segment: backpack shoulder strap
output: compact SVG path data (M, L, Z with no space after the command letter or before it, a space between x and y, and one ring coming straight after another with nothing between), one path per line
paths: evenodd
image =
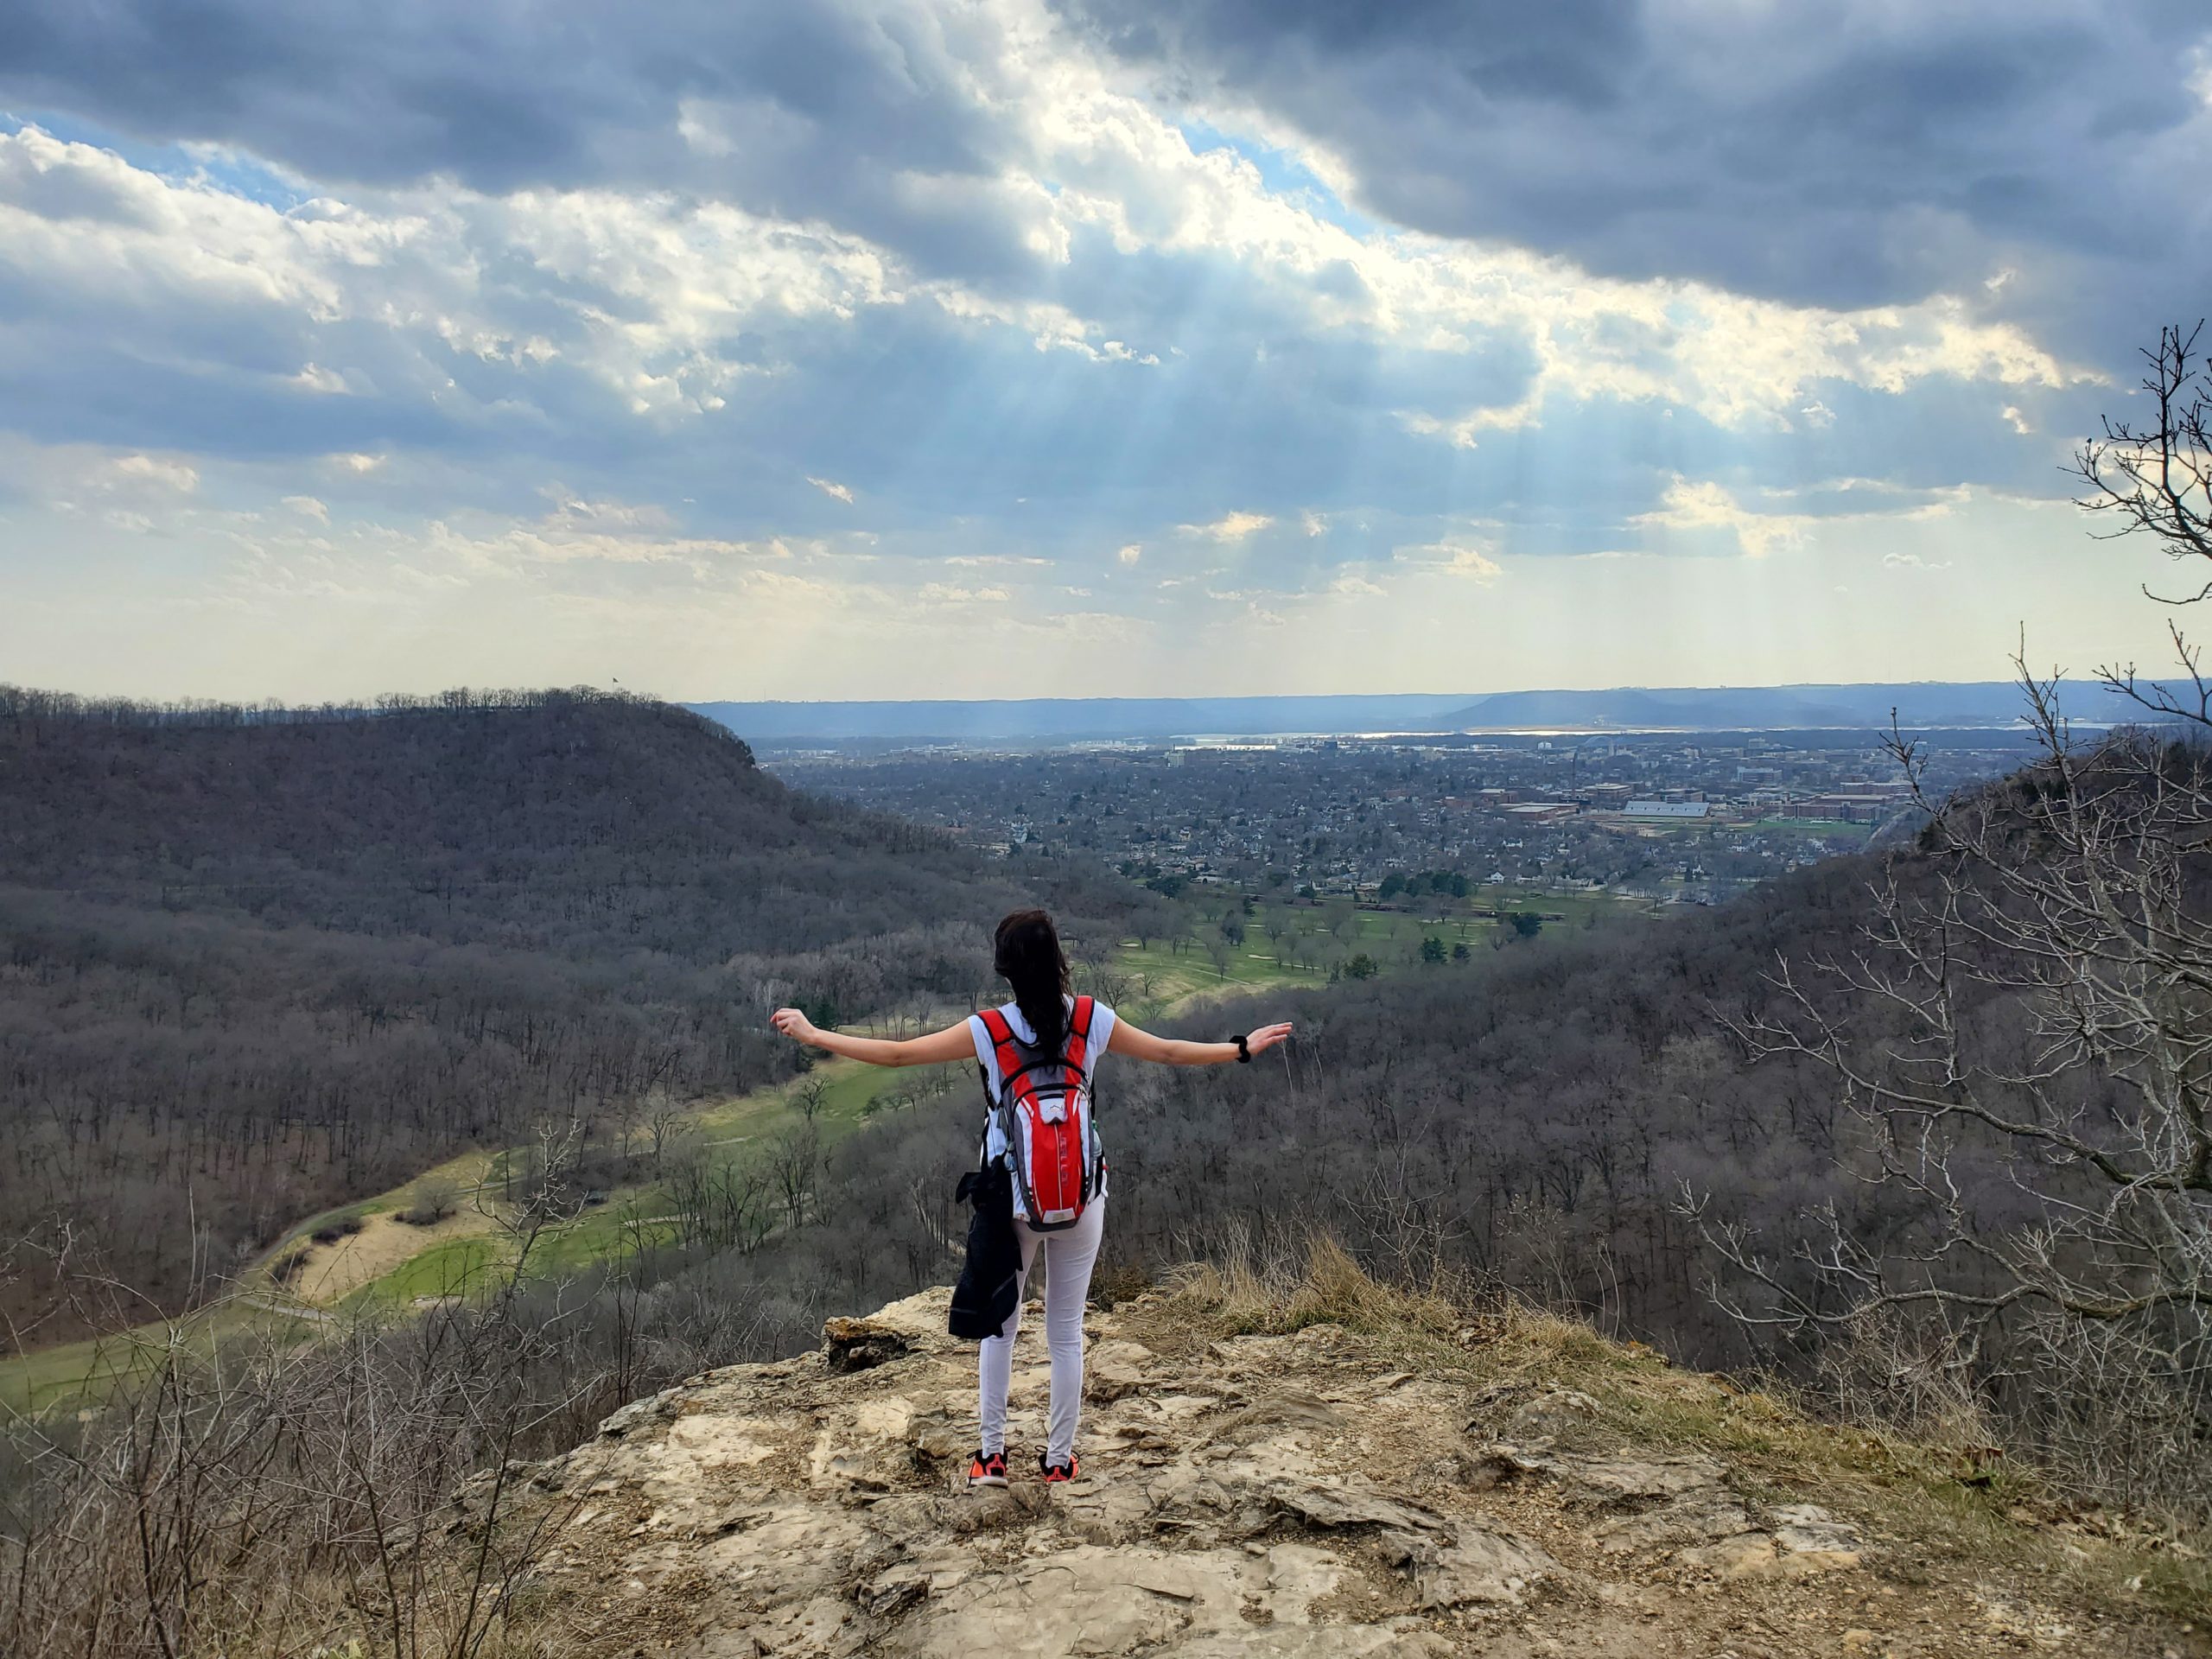
M979 1015L992 1042L999 1074L1000 1090L1006 1090L1022 1067L1019 1047L1010 1025L1001 1009L994 1007L981 1011Z
M1076 997L1071 1009L1070 1033L1065 1052L1066 1065L1072 1071L1087 1075L1090 1055L1090 1041L1095 1011L1094 999L1087 995Z

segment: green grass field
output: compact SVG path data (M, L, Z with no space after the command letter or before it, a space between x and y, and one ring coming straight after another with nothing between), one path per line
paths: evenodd
M0 1412L30 1414L75 1404L95 1403L119 1383L143 1372L173 1341L205 1355L223 1338L257 1333L300 1338L314 1332L317 1323L251 1302L228 1301L171 1322L154 1322L114 1336L57 1345L0 1363Z
M474 1295L498 1283L514 1253L508 1236L492 1232L446 1240L428 1247L383 1276L353 1291L337 1305L343 1309L372 1301L395 1306L411 1306L416 1299Z

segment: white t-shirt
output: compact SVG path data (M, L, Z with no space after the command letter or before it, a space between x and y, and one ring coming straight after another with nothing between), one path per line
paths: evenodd
M997 1100L1002 1082L996 1059L995 1046L981 1014L970 1014L967 1023L991 1100ZM1114 1009L1094 998L1092 1020L1084 1069L1087 1079L1094 1079L1098 1061L1106 1052L1116 1020ZM1003 1157L1007 1148L996 1111L988 1115L982 1156L988 1162ZM1015 1002L1008 1001L999 1009L1019 1041L1033 1044L1036 1033ZM1019 1191L1014 1197L1016 1215L1021 1214ZM1064 999L1072 1013L1073 998ZM1103 1181L1099 1197L1106 1195Z

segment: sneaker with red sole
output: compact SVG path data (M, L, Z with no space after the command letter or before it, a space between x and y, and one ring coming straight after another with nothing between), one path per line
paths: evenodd
M982 1486L1005 1487L1007 1484L1007 1465L1003 1452L984 1452L979 1449L972 1460L969 1475L969 1483L971 1487Z
M1078 1463L1072 1452L1065 1463L1058 1465L1048 1462L1046 1453L1040 1453L1039 1459L1042 1480L1046 1484L1061 1484L1073 1481L1078 1478Z

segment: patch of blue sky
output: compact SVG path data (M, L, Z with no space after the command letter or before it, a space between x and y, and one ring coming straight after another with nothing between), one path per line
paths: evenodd
M313 199L316 193L304 187L302 181L276 170L253 156L226 148L195 145L185 153L193 170L221 189L288 213Z
M149 157L177 153L174 145L137 143L98 125L62 112L37 109L0 111L0 129L11 137L33 127L66 143L78 143L114 151L137 166L149 166Z
M1263 143L1251 137L1225 131L1204 120L1191 117L1177 124L1194 154L1205 154L1225 148L1255 166L1266 189L1273 195L1298 200L1321 218L1363 238L1380 232L1389 227L1352 208L1300 159L1295 151Z
M0 130L12 135L33 126L65 143L81 143L113 153L132 167L173 181L202 178L221 190L288 213L313 195L299 181L243 153L223 147L181 143L149 143L62 112L35 109L0 111Z

